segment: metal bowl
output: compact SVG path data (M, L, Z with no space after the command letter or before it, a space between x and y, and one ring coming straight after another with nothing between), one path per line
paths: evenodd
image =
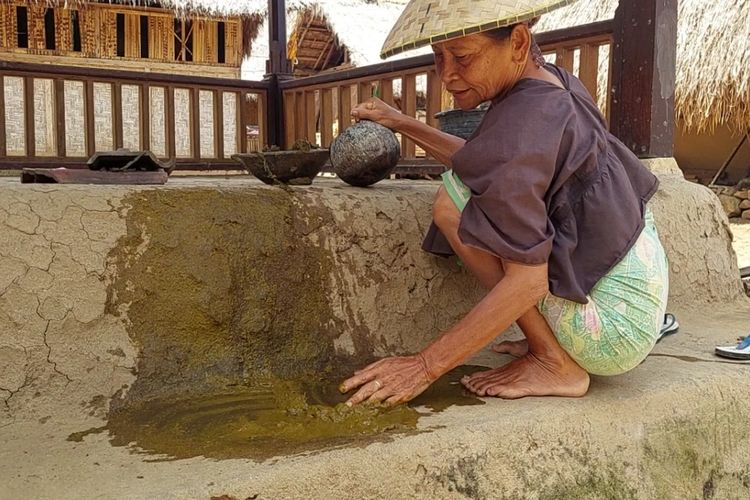
M325 149L313 149L309 151L296 151L298 150L258 152L232 155L232 159L241 163L252 174L266 184L310 185L329 157L329 151Z

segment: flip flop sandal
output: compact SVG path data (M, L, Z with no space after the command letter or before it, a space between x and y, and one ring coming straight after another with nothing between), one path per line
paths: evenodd
M657 338L656 343L660 342L664 337L677 333L679 329L679 324L675 316L671 313L667 313L664 317L664 321L660 330L659 336Z
M718 356L731 359L742 360L750 360L750 334L748 334L737 346L723 347L719 346L715 347L715 354Z

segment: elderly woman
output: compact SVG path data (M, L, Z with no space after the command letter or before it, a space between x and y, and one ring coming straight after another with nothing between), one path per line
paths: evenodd
M562 69L544 62L528 27L535 17L567 1L539 0L506 3L523 5L523 12L501 6L504 1L456 1L412 0L386 42L385 54L431 42L438 74L460 109L471 109L488 100L492 103L481 124L468 141L437 131L375 99L354 108L353 117L376 121L408 137L450 168L433 202L433 223L422 247L439 255L456 255L488 293L463 319L416 355L383 359L361 370L342 384L342 392L355 390L348 404L366 401L399 404L416 397L438 378L493 341L515 321L526 340L496 344L493 351L514 355L517 359L499 368L479 372L461 380L467 389L478 395L517 398L528 396L584 396L589 388L589 375L618 375L636 367L653 349L665 311L668 287L667 261L647 205L659 182L624 145L609 133L604 118L580 81ZM456 19L459 26L446 36L435 31L433 19Z

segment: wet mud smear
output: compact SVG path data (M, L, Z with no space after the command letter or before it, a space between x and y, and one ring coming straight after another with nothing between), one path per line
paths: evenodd
M111 414L107 426L71 434L69 441L82 441L86 435L107 430L114 446L129 446L133 452L160 455L153 459L180 459L201 456L218 459L245 458L264 460L274 457L349 445L357 445L395 437L400 434L416 432L418 418L454 405L477 405L485 402L464 391L459 378L484 368L463 365L444 376L410 404L392 408L364 405L349 407L343 404L347 397L337 392L338 378L329 377L325 382L310 380L303 382L279 381L232 388L223 394L150 402L140 406L121 409Z

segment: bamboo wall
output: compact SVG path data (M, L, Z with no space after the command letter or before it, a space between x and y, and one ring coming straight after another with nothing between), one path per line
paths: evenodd
M188 62L175 59L174 15L166 10L91 4L78 11L81 36L81 51L73 51L73 37L72 10L59 6L54 8L55 20L55 50L47 50L45 39L45 17L46 7L43 3L31 6L27 1L14 4L0 4L0 58L4 58L2 54L31 54L47 60L48 56L126 60L139 60L156 69L162 64L208 65L235 68L239 68L243 58L241 20L236 18L230 19L193 18L193 60ZM18 48L16 6L26 7L28 15L28 48ZM124 57L117 57L117 14L124 14ZM148 16L148 59L141 58L141 16ZM225 23L225 36L224 45L225 61L219 64L218 29L219 22Z

